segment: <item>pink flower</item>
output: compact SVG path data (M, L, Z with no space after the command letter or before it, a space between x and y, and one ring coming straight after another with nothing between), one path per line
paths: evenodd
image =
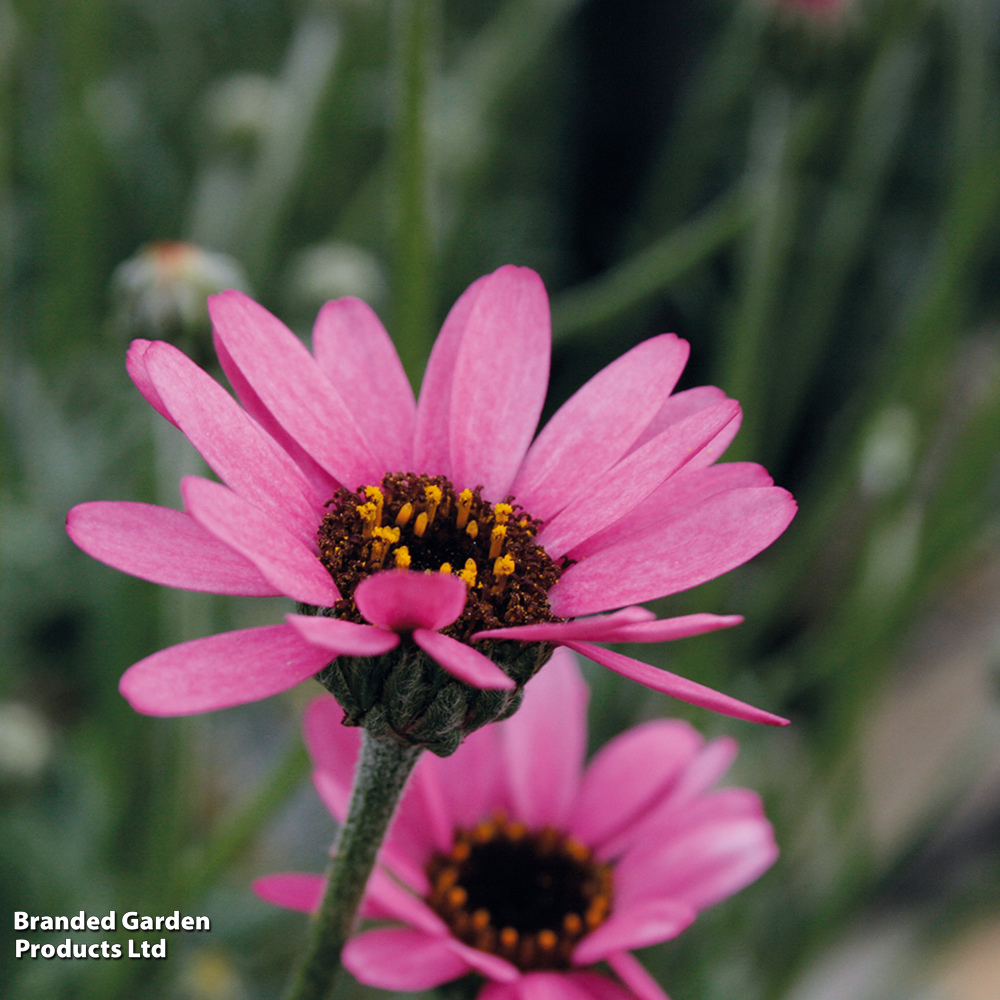
M475 971L487 980L478 1000L664 1000L664 993L630 952L677 936L704 909L740 890L767 870L779 853L757 794L742 788L711 790L736 755L736 743L726 737L707 744L685 722L657 720L632 729L607 744L584 769L587 691L571 654L558 650L545 670L527 686L523 708L511 719L473 733L455 755L445 759L425 755L419 760L367 888L362 915L391 924L359 933L345 947L343 963L362 982L388 990L425 990ZM359 744L357 731L340 726L342 713L333 699L323 696L309 705L304 724L318 793L336 818L343 822ZM258 895L271 903L308 912L317 910L324 888L323 876L290 873L266 877L253 884ZM603 960L616 973L620 984L587 968Z
M116 568L163 585L224 594L291 597L313 614L289 614L286 623L219 634L162 650L129 668L120 689L136 710L158 715L187 714L249 702L292 687L330 665L416 647L466 684L503 691L521 687L557 643L663 692L738 717L773 723L784 721L709 689L598 646L594 642L663 641L737 624L738 616L696 615L662 621L634 605L695 586L746 561L772 542L794 516L795 503L757 464L715 464L739 427L740 407L715 387L670 394L687 360L688 344L672 335L654 336L594 376L534 437L547 386L550 345L548 300L540 278L530 270L507 266L475 282L450 310L429 362L417 403L388 335L371 309L351 297L324 305L313 331L313 354L281 322L243 294L231 290L209 300L217 353L239 402L181 352L165 342L134 341L128 355L128 372L147 400L187 436L222 482L189 475L182 483L185 512L130 502L86 502L69 511L68 533L84 551Z

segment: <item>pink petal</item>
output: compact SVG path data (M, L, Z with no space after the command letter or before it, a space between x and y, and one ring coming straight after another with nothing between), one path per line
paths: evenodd
M313 329L313 347L317 363L332 384L338 387L347 402L357 402L354 411L373 450L385 461L387 470L407 471L413 468L413 440L416 410L412 389L389 335L372 309L359 299L348 297L326 303L320 311Z
M661 642L684 638L740 624L743 620L742 616L720 616L703 613L664 620L624 621L617 617L621 612L610 615L576 619L566 622L543 623L482 631L471 636L473 641L490 638L509 638L526 642L537 641L565 642L570 640L600 642Z
M643 538L650 532L682 514L685 509L701 503L710 496L729 490L750 487L770 487L773 482L765 469L753 463L728 463L701 469L694 468L696 457L676 474L663 482L643 501L615 523L591 536L570 551L571 558L580 560L632 536Z
M460 752L443 759L430 754L424 755L419 766L421 770L431 770L437 773L437 782L445 801L445 806L453 828L474 826L477 822L489 816L493 809L502 804L502 769L500 743L500 726L486 726L466 737Z
M386 862L395 870L398 866L399 859L403 859L405 869L398 872L409 882L413 882L408 874L417 871L422 875L434 851L445 852L451 849L454 839L454 828L440 783L440 773L432 765L438 758L425 753L414 769L402 801L394 819L386 845L390 852ZM421 876L421 886L427 880Z
M661 433L668 428L705 408L720 402L726 398L725 393L719 388L712 386L699 386L671 395L663 401L658 411L633 444L633 449L638 448Z
M163 342L149 344L143 356L148 374L177 424L210 466L231 489L269 515L303 542L313 539L322 517L322 504L295 464L273 442L218 383L174 347Z
M524 701L520 709L501 726L509 789L515 818L535 829L551 826L564 829L576 796L586 747L588 690L574 658L563 650L556 650L552 658L526 686Z
M449 432L453 483L457 489L482 485L485 498L496 501L507 495L536 428L547 391L551 337L548 299L540 277L530 269L505 266L488 276L474 302L456 355L451 392Z
M298 442L276 419L257 394L232 358L218 334L213 331L213 344L222 369L242 406L279 446L286 453L290 456L312 488L316 496L323 499L331 497L340 485L334 477L319 465Z
M686 364L690 346L671 333L644 341L598 373L555 413L531 446L511 490L531 515L547 521L600 477L625 454L669 394Z
M243 596L279 596L282 592L264 578L253 564L210 533L185 513L148 504L125 502L92 502L77 505L67 515L67 531L71 539L85 552L112 567L158 584L182 589Z
M730 490L710 497L660 528L641 537L633 536L571 566L548 595L552 612L562 617L575 617L627 604L640 603L690 588L741 565L774 541L793 519L797 507L789 493L777 487Z
M566 642L566 646L586 657L614 671L653 689L683 701L740 719L772 725L788 725L788 720L746 704L698 683L595 645L578 642Z
M413 641L454 677L472 686L483 689L512 689L517 685L497 665L473 648L442 633L418 628L412 633Z
M265 578L282 593L300 602L323 607L331 607L340 596L331 576L310 549L265 513L224 486L196 476L187 476L182 480L181 491L185 505L192 517L211 533L251 561Z
M687 723L677 720L655 720L626 731L604 746L591 761L584 776L568 828L583 842L596 849L625 828L635 824L657 805L695 757L703 742L696 730Z
M415 467L430 475L445 475L452 479L450 447L451 395L458 352L475 303L492 276L486 275L473 282L459 298L449 312L433 347L424 376L417 406L416 429L414 448Z
M324 694L310 701L303 716L304 735L314 767L313 778L321 797L333 816L341 823L345 819L360 747L361 735L359 728L343 726L344 711L331 695Z
M384 462L375 455L342 398L320 369L313 357L299 339L269 312L240 292L231 290L209 298L209 310L215 330L230 356L266 407L291 436L338 481L353 489L363 484L380 482L387 469Z
M285 619L306 641L328 650L336 655L347 655L365 657L378 656L396 647L400 640L398 634L368 625L321 616L286 614Z
M429 989L466 974L470 966L448 947L447 938L407 928L382 928L365 932L350 939L343 952L343 964L360 982L386 990L415 991Z
M382 865L385 861L380 858L380 863L373 871L366 888L366 901L371 901L382 919L394 920L407 925L411 928L433 936L447 937L449 932L444 922L416 892L398 880L394 872L386 871ZM431 887L427 884L425 892Z
M622 995L618 992L603 993L593 990L594 983L579 974L555 972L530 972L516 981L501 987L496 984L488 984L479 995L478 1000L543 1000L618 1000ZM614 985L601 976L602 981L601 985ZM623 1000L633 1000L626 996Z
M640 962L628 952L619 952L607 956L606 960L612 969L626 985L630 989L636 1000L669 1000L669 998Z
M689 926L697 915L696 909L688 903L662 897L623 907L616 902L616 909L604 923L580 941L573 953L572 960L575 965L589 965L602 960L612 953L650 946L674 938Z
M506 960L496 955L482 951L469 946L455 938L449 936L446 940L450 950L467 962L470 968L486 978L501 982L513 982L519 980L521 975L517 968Z
M683 832L655 845L643 841L643 848L628 853L616 866L616 904L627 908L651 898L683 900L697 909L704 909L737 892L755 880L772 865L778 855L770 824L760 815L722 816L689 825Z
M119 689L136 711L155 716L185 715L210 711L258 700L288 689L320 671L329 660L329 653L305 643L288 625L261 627L216 635L179 644L153 654L130 667L120 680Z
M560 556L625 515L639 504L661 483L673 474L695 455L725 426L737 417L740 406L733 400L724 400L689 417L629 454L610 470L604 478L564 508L562 512L544 526L537 540L553 558Z
M145 361L145 354L152 342L144 339L137 339L132 341L127 353L126 366L128 373L136 386L144 397L157 412L171 423L178 426L159 394L147 369Z
M260 899L278 906L311 914L319 909L325 889L326 880L322 875L309 873L283 873L263 877L255 880L251 887L253 891Z
M464 608L467 594L466 586L460 578L448 574L426 573L395 569L377 573L361 581L355 591L354 599L359 611L372 624L389 631L406 632L419 628L438 630L454 622L461 614Z

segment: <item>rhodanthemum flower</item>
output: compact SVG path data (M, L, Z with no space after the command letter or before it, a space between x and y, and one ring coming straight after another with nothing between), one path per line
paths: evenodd
M697 615L658 622L637 604L692 587L746 561L772 542L793 518L795 503L757 464L716 462L739 427L739 405L711 386L671 394L688 356L687 344L673 335L654 336L622 356L580 389L534 437L547 386L551 337L547 293L534 271L507 266L473 283L452 309L434 346L417 403L386 331L366 304L350 298L330 302L321 310L313 332L313 352L271 314L238 291L210 299L216 350L237 399L167 342L134 341L128 356L128 372L149 402L188 437L222 482L187 476L182 485L185 512L128 502L83 503L69 512L68 531L79 547L116 568L165 585L224 594L291 597L303 607L283 624L215 635L157 652L126 671L120 689L136 709L153 714L181 714L215 709L266 697L320 672L352 721L448 752L467 730L514 711L523 686L559 643L658 690L739 717L772 723L784 720L594 643L674 639L736 624L738 616Z
M677 936L704 909L740 890L773 864L778 852L757 795L743 788L712 789L736 755L735 741L725 738L706 744L691 725L660 719L628 731L607 744L584 769L587 691L571 653L558 650L541 674L528 685L522 709L510 719L472 734L456 754L444 760L426 754L417 764L367 889L362 915L391 925L363 931L346 944L343 963L362 982L388 990L426 990L475 971L487 980L479 1000L664 1000L664 993L630 952ZM340 725L342 711L325 695L309 705L304 722L317 790L334 816L343 822L360 735ZM256 881L255 892L269 902L310 913L318 908L324 887L323 876L289 873ZM618 981L591 968L606 962Z

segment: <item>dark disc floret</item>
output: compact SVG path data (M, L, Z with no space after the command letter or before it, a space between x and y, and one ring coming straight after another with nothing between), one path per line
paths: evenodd
M468 830L458 830L451 850L446 854L435 854L426 870L432 887L427 901L460 940L473 947L502 956L524 971L570 968L573 949L584 936L605 921L613 903L611 866L596 861L585 844L550 827L535 832L499 813Z
M413 571L456 574L466 583L468 594L463 615L441 631L465 643L479 630L562 620L552 614L546 595L559 579L562 570L534 540L541 526L510 497L495 505L481 498L481 487L457 492L447 477L400 473L386 475L379 486L366 485L353 492L341 487L330 501L318 534L321 561L333 578L342 596L332 610L336 617L363 623L352 597L359 582L376 571L396 567Z

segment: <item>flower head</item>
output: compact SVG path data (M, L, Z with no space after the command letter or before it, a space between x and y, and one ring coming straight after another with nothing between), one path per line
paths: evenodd
M739 617L702 614L660 621L636 605L710 580L752 557L782 533L794 514L794 501L757 464L715 464L739 426L739 406L712 386L671 394L688 356L687 344L673 335L656 336L632 349L585 384L534 437L547 388L550 342L548 301L540 278L530 270L506 266L470 285L448 315L431 356L417 403L385 329L367 305L350 297L324 305L314 328L312 353L276 318L240 292L228 291L209 300L218 357L239 401L168 343L137 340L128 352L128 372L151 405L184 432L222 482L189 476L182 483L184 513L132 502L82 503L68 515L68 533L83 550L121 570L168 586L235 595L291 597L303 607L283 624L211 636L155 653L126 671L120 689L138 711L167 715L204 711L259 699L319 673L347 710L349 720L449 753L458 744L451 735L437 746L424 732L466 732L515 710L523 686L559 643L668 694L733 715L773 723L784 720L594 643L660 641L734 625Z
M663 1000L663 993L629 951L670 939L684 930L700 911L745 887L772 864L778 853L758 796L741 788L712 789L735 755L735 742L725 738L706 744L692 727L680 721L657 720L628 731L605 746L584 770L587 691L571 654L558 650L541 674L528 685L522 709L510 719L472 734L457 754L444 760L426 755L417 764L367 890L363 914L391 924L355 935L344 950L344 964L362 982L390 990L422 990L476 971L488 981L479 1000L609 1000ZM357 731L339 726L342 713L333 700L323 696L311 704L304 720L317 790L334 816L343 821L359 742ZM259 879L254 890L269 902L309 912L318 907L324 885L320 875L284 874ZM602 960L613 969L620 984L589 969Z

